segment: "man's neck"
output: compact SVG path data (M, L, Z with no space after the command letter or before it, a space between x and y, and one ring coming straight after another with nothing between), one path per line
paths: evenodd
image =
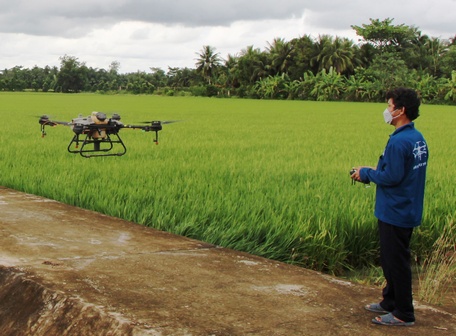
M401 127L410 123L412 121L409 119L404 115L399 118L397 118L395 124L394 122L395 129L397 129Z

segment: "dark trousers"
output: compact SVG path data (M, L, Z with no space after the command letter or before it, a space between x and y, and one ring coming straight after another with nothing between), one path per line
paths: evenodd
M383 300L380 304L386 310L392 312L394 316L406 322L411 322L415 321L412 293L412 282L411 261L410 244L413 228L403 228L385 223L379 220L378 223L380 239L380 250L381 264L386 282L386 286L383 290Z

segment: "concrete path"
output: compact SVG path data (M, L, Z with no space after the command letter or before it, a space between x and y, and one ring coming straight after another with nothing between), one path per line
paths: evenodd
M379 290L346 282L319 273L151 229L129 222L35 196L0 187L0 335L267 335L398 335L456 335L456 317L448 312L417 304L417 324L412 327L384 327L371 324L371 319L376 315L363 310L363 305L379 299Z

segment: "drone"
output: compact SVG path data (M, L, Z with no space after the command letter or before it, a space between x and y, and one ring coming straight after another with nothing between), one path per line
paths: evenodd
M145 125L134 125L122 124L120 114L114 113L109 119L104 112L92 112L92 114L86 117L80 115L69 122L50 120L49 116L43 115L38 119L41 126L41 131L42 137L46 136L45 126L49 126L54 127L58 125L70 126L74 134L67 148L69 153L78 154L86 158L106 156L121 156L125 154L127 149L119 134L121 129L139 129L146 132L154 132L155 136L153 142L158 145L158 132L162 130L162 125L175 122L176 121L152 121L144 122Z

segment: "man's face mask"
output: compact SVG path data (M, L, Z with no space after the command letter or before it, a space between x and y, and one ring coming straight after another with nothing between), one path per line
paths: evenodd
M391 124L393 120L394 119L400 116L400 115L393 117L392 114L393 113L399 109L396 109L391 112L386 108L383 113L384 120L387 124Z
M389 108L386 108L383 113L383 116L384 120L387 124L391 124L391 123L393 119L392 115L391 114L388 109Z

